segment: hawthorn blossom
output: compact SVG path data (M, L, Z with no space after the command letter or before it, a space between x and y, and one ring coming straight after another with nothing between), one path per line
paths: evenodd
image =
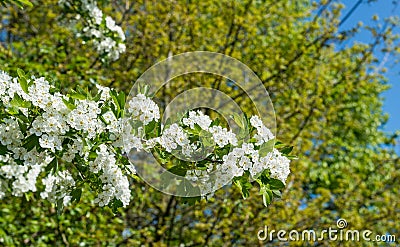
M257 129L257 133L254 137L257 141L256 145L260 145L266 142L275 138L271 131L265 126L264 125L261 120L258 116L255 115L251 117L250 120L251 125Z
M219 147L223 147L228 144L237 145L237 140L236 135L230 131L229 131L225 128L220 127L222 126L211 126L213 127L209 128L209 132L212 133L214 141Z
M68 205L72 197L69 195L69 191L75 186L75 181L71 175L68 171L61 171L54 175L50 174L46 177L42 179L42 182L45 187L44 191L39 194L44 199L48 199L51 203L56 203L58 199L62 199L64 205Z
M209 126L211 125L212 121L209 116L204 115L201 111L191 111L187 114L189 115L188 118L183 118L182 121L185 126L190 126L190 128L194 129L194 125L196 124L200 126L203 130L208 130Z
M269 153L261 152L262 144L275 138L271 131L264 125L258 116L251 116L250 123L255 129L247 142L239 142L232 130L216 125L212 126L212 120L200 111L189 111L187 117L180 122L165 126L160 123L160 110L154 101L143 94L138 94L126 102L123 116L111 95L111 89L99 85L96 100L82 95L75 98L55 92L50 83L44 78L24 78L28 84L23 90L20 78L14 78L0 70L0 105L4 110L4 116L0 121L0 199L8 195L21 196L25 193L35 192L40 188L45 187L40 193L42 198L54 203L62 199L65 205L70 204L72 191L76 188L77 180L88 182L97 194L94 202L100 206L113 205L116 201L124 206L128 206L131 198L130 184L127 175L136 173L136 167L125 157L132 151L143 150L150 153L155 147L170 156L175 151L180 151L189 158L200 146L204 133L215 142L215 150L208 155L209 164L202 168L188 169L185 176L187 180L201 183L200 189L210 196L216 189L230 182L233 177L244 177L245 173L249 179L256 180L261 172L268 171L270 177L285 183L290 172L290 160L275 147ZM146 126L151 125L160 127L157 136L147 139ZM109 28L116 28L111 20L107 18ZM197 125L202 129L199 133ZM74 171L68 169L75 166Z
M134 97L128 102L127 113L131 114L132 116L133 117L141 121L145 125L149 124L152 120L158 121L160 117L159 109L156 103L154 102L143 94L139 94Z

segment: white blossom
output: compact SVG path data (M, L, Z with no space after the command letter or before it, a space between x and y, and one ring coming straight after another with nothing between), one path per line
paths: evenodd
M63 199L63 204L66 205L70 202L71 197L69 195L70 192L75 185L75 181L71 175L68 171L61 171L54 175L50 174L46 177L42 179L42 182L45 187L44 191L39 194L44 199L48 199L50 202L55 203L60 199Z
M236 135L230 131L229 131L225 128L220 127L222 126L213 126L209 128L209 130L212 134L215 142L219 147L223 147L228 144L237 145L237 140Z
M258 116L251 116L250 123L256 130L247 142L239 142L232 130L218 126L211 126L212 120L200 111L189 111L188 116L180 122L165 126L161 125L161 134L146 140L145 126L155 121L159 125L160 111L154 100L142 94L136 95L127 102L125 112L128 119L140 126L135 128L116 113L110 105L114 103L110 96L110 88L96 85L101 96L97 100L87 99L73 99L51 90L50 83L43 78L32 77L29 81L28 93L23 92L18 78L13 78L0 70L0 98L2 106L6 109L10 107L10 101L17 95L25 101L30 102L33 107L25 110L23 114L27 119L5 112L5 117L0 120L0 144L6 150L0 156L0 199L9 194L20 196L28 192L36 192L39 177L45 189L39 194L53 203L63 198L64 204L68 204L71 198L70 192L75 188L74 174L67 170L71 164L65 165L67 163L77 163L88 168L85 172L98 177L97 187L98 191L95 201L99 206L109 205L115 200L121 201L123 206L129 205L131 194L127 175L136 173L135 165L120 161L132 150L136 151L141 150L148 152L155 148L160 148L167 152L179 151L188 158L199 148L202 135L193 130L197 124L216 144L215 149L232 149L221 154L214 152L209 155L210 162L205 169L187 170L186 178L191 181L200 182L202 191L210 195L213 191L230 182L232 177L239 177L248 172L253 180L262 172L269 171L270 176L285 183L290 172L290 160L274 148L267 154L260 152L260 145L275 138L271 131L264 125ZM56 173L39 176L52 161L59 162L57 167L50 167ZM106 17L107 27L116 30L115 22ZM78 168L79 177L81 172Z
M264 125L261 120L258 116L255 115L251 117L250 120L251 125L257 129L257 133L254 137L257 141L256 145L260 145L270 140L275 138L275 137L269 129L265 126Z
M208 130L209 126L211 125L212 121L209 116L204 115L201 111L190 111L189 114L188 118L183 118L182 121L184 125L189 126L193 129L195 124L199 125L203 130Z
M149 98L142 94L138 94L138 95L132 98L128 103L127 112L131 114L133 118L134 117L140 120L145 125L149 124L152 120L158 121L160 117L159 109L156 103Z

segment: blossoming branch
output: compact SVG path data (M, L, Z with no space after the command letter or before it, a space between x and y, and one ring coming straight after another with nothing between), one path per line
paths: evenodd
M220 124L218 119L213 119L199 111L189 111L180 122L162 125L160 119L160 110L153 100L142 92L126 102L124 93L118 93L112 89L98 85L96 94L80 88L66 95L59 94L59 89L45 79L26 75L22 70L18 70L18 77L13 77L0 70L0 199L9 196L22 196L28 193L39 193L41 197L59 205L67 205L72 201L79 201L83 190L89 190L96 194L95 202L100 206L108 206L115 210L128 206L131 199L130 183L135 181L128 178L136 173L135 165L129 161L128 155L130 151L141 150L155 153L162 160L175 160L174 152L179 151L188 157L203 145L205 139L213 149L202 162L180 161L180 172L188 181L202 181L201 188L209 196L228 178L233 177L234 184L239 187L244 197L249 196L249 190L254 182L258 183L265 205L269 204L274 197L279 197L290 171L289 170L291 148L275 141L275 137L258 116L233 119L251 134L251 138L245 141ZM207 175L214 171L217 175L217 180L211 181ZM124 126L124 114L129 115L129 124Z

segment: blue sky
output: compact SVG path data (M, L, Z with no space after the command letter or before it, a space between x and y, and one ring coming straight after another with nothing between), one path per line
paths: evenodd
M383 66L389 70L385 75L388 79L388 83L393 87L381 95L385 98L383 110L390 115L388 123L384 126L383 130L392 132L400 129L400 64L394 64L395 57L387 57ZM373 24L372 18L373 14L379 16L379 22L383 23L384 18L395 15L399 16L400 10L400 5L395 10L391 0L380 0L376 2L369 3L365 0L363 2L355 11L342 27L342 30L347 29L357 24L357 22L361 21L366 25ZM362 31L353 38L352 42L362 42L364 43L371 42L371 37L368 31ZM352 0L342 0L342 2L346 7L343 13L344 17L356 3L358 1ZM376 48L375 55L382 61L385 55ZM397 153L400 153L400 145L397 145L396 149ZM397 28L394 33L400 34L400 28Z

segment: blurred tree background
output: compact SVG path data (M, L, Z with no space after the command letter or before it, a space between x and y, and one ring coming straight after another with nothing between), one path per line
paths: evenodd
M94 206L92 194L83 192L80 204L67 206L59 217L54 207L35 193L23 198L5 198L0 203L0 245L13 246L140 246L230 246L261 246L265 245L322 246L338 245L354 247L355 242L263 242L258 240L256 233L266 225L272 230L320 230L335 227L337 218L347 219L349 229L368 229L377 234L394 234L399 237L400 202L399 195L400 161L394 150L396 134L387 135L379 129L388 120L382 111L383 100L379 94L388 89L383 73L375 69L380 61L373 55L376 48L395 56L399 54L398 37L392 30L399 25L398 18L387 18L383 25L367 26L357 23L349 30L337 31L353 11L343 16L343 5L337 0L305 1L240 0L204 1L181 0L98 1L99 7L125 29L127 51L116 61L103 64L96 54L95 49L75 36L71 24L74 16L63 11L56 1L32 1L32 6L23 5L25 1L18 1L24 8L2 1L7 7L0 7L0 69L15 75L17 68L60 82L66 91L76 85L90 85L92 81L128 92L131 84L151 65L170 56L184 52L200 50L224 53L244 62L259 76L269 93L276 111L278 139L294 146L293 153L299 155L299 160L292 162L291 171L282 199L265 208L255 189L252 197L242 200L238 189L228 186L218 191L213 198L192 205L154 190L140 180L132 183L132 204L115 215L108 209ZM197 83L229 92L230 96L243 105L247 97L239 90L234 90L220 79L194 75L173 83L161 92L163 97L172 97L181 91ZM350 46L341 45L362 29L370 30L374 38L369 44L356 43ZM361 242L356 245L374 246L379 243ZM354 1L355 6L363 1Z

